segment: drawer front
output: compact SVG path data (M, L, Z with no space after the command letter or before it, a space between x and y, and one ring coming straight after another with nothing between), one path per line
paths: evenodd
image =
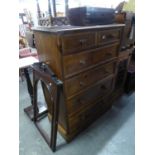
M69 117L68 121L70 133L78 132L80 130L86 127L93 121L96 119L108 109L109 105L109 103L105 100L101 100L99 101L92 106L86 109L80 113L72 117Z
M119 44L117 43L115 44L91 51L78 53L78 54L64 56L63 59L64 73L65 77L69 77L67 76L72 75L75 73L79 73L78 72L94 65L96 65L103 62L107 60L107 61L112 59L116 57L117 56L118 46Z
M63 35L61 39L62 43L62 48L63 54L66 54L78 52L82 50L91 48L91 47L95 46L95 33L91 33L92 32L88 33L84 33L69 35Z
M96 102L99 98L103 97L110 93L112 89L113 76L107 79L102 81L102 82L95 86L91 88L85 92L75 97L74 98L67 101L67 105L68 113L71 114L71 115L76 113L81 110L85 107Z
M76 93L86 88L104 78L110 76L108 75L112 75L114 72L116 62L114 62L116 61L112 62L102 65L101 66L96 68L80 74L71 78L67 80L65 80L65 92L67 97L68 97L75 94Z
M121 40L120 39L120 32L122 32L118 29L114 29L116 30L109 30L99 31L97 34L97 43L98 45L103 44L109 43L117 41Z

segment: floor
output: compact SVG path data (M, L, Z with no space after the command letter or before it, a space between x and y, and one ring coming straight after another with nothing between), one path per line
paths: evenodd
M71 142L68 145L63 138L58 133L57 146L57 151L54 153L52 152L36 128L33 123L27 116L24 112L23 109L29 105L30 105L30 99L27 92L25 80L22 82L20 81L19 87L20 85L19 91L19 130L20 138L19 151L20 155L53 155L51 154L60 155L135 155L135 94L126 95L122 96L106 114L102 116L78 136ZM44 119L43 122L44 127L49 130L48 125L48 120ZM42 100L42 93L40 89L39 96L40 100Z

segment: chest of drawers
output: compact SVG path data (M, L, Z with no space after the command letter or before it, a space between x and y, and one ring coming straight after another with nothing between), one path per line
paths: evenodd
M34 33L36 45L39 57L39 60L44 62L48 64L58 77L59 79L63 81L63 93L61 97L60 109L59 116L59 130L66 140L69 141L77 135L81 131L85 128L94 120L102 114L108 109L110 105L108 99L113 89L114 84L115 80L115 75L117 67L117 60L119 52L121 41L122 32L124 25L122 24L113 24L113 25L82 27L71 26L63 27L42 27L34 28Z

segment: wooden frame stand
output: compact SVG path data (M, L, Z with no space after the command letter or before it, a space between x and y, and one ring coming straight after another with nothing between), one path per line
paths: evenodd
M28 68L24 68L24 72L26 80L28 92L31 100L31 105L25 108L24 111L31 120L33 120L34 116L33 105L33 86L31 82L28 70ZM38 107L39 115L42 116L47 113L47 109L44 105L44 104L39 102L38 105Z
M34 85L33 90L33 98L34 118L34 122L37 128L49 146L52 150L54 153L56 150L56 146L57 132L58 126L59 108L59 102L60 94L62 86L62 82L59 80L57 78L53 72L49 69L48 65L47 65L43 63L37 63L33 65L33 81ZM40 117L38 109L37 94L37 85L39 80L40 80L47 105L47 111L52 117L50 121L51 121L51 135L49 138L47 135L43 130L39 124L38 122L40 119Z

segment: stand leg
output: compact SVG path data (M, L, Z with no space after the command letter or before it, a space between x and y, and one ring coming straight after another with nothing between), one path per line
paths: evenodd
M54 102L53 107L52 113L53 117L52 115L52 121L51 126L52 124L51 129L51 139L50 146L54 153L56 150L56 143L57 137L58 123L59 109L59 105L60 91L59 86L57 87L56 98L56 102Z
M26 80L28 92L30 96L31 102L32 106L33 104L33 91L32 82L31 82L28 70L28 68L24 68L24 72Z
M24 68L24 72L26 80L27 85L27 89L31 100L31 105L25 108L24 111L28 116L31 120L33 120L34 114L33 109L34 111L33 106L33 89L32 82L31 82L28 70L28 68ZM45 104L40 103L36 103L38 104L38 115L41 116L47 113L47 108L43 105Z

